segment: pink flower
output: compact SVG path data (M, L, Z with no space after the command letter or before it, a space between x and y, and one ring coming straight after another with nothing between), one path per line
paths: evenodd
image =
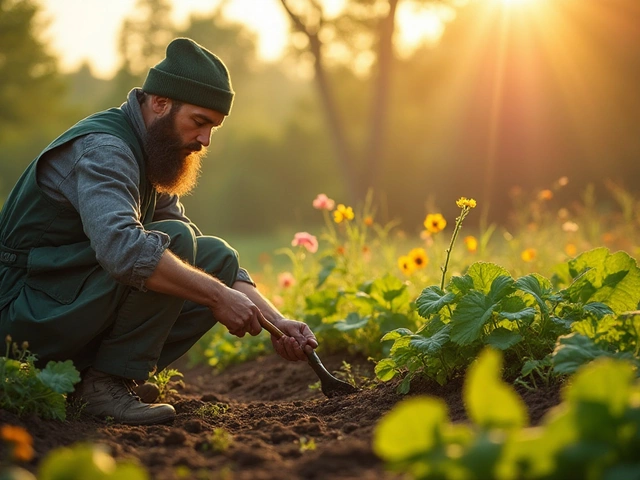
M318 250L318 242L316 237L306 232L298 232L292 241L291 245L295 247L296 246L304 246L309 252L314 253Z
M322 193L315 198L313 202L313 207L317 209L322 209L332 211L335 205L335 201L327 197L327 195Z
M289 272L283 272L278 275L278 284L283 288L288 288L292 286L296 283L294 276Z

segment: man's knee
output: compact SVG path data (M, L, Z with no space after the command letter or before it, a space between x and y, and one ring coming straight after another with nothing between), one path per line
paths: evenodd
M217 237L209 236L201 236L197 238L197 254L196 265L211 274L220 280L228 286L232 286L237 277L239 266L239 257L238 252L225 241Z
M169 249L176 255L192 265L195 263L197 250L197 242L195 233L188 223L177 220L163 220L165 221L154 222L144 226L149 230L156 230L161 231L169 235L171 239Z

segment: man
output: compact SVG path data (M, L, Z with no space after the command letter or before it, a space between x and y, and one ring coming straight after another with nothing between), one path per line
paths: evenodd
M52 142L24 172L4 205L0 217L0 339L9 333L16 342L27 341L41 361L72 359L83 375L74 395L82 397L86 412L129 424L153 424L173 420L176 412L170 404L154 404L152 396L143 402L134 393L136 386L183 354L218 321L237 337L259 334L264 316L287 335L272 341L277 352L287 360L306 360L305 351L318 347L314 335L304 323L286 319L256 288L247 271L239 267L237 252L221 239L205 235L186 217L179 196L193 189L200 166L200 158L210 142L212 131L220 127L231 109L234 94L226 67L218 57L190 39L177 38L168 45L165 59L150 70L142 88L132 90L123 106L88 116Z

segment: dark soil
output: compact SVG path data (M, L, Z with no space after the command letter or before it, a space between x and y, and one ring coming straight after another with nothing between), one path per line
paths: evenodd
M133 459L143 465L154 480L179 478L259 480L264 479L396 479L400 477L385 471L383 464L372 451L371 442L373 430L379 419L399 401L406 397L395 393L396 381L364 389L356 394L328 399L320 391L308 388L318 380L310 367L303 362L291 363L273 355L232 367L220 374L213 374L208 367L201 366L190 369L176 365L184 375L184 386L174 385L177 392L169 399L179 413L173 424L141 427L118 425L83 417L60 422L18 417L0 409L0 424L9 423L26 427L34 438L35 459L25 467L36 473L41 459L52 449L82 441L89 441L107 445L116 460ZM443 398L447 403L452 421L466 421L461 395L462 381L452 382L443 387L425 381L414 384L411 395L426 394ZM532 391L518 390L528 406L532 425L538 423L545 412L559 402L558 386ZM215 429L223 429L230 434L231 442L227 448L212 447L211 437ZM372 377L372 365L364 360L349 359L355 374ZM338 372L343 358L332 356L322 359L329 371ZM217 414L210 407L209 414L203 414L201 407L223 406Z

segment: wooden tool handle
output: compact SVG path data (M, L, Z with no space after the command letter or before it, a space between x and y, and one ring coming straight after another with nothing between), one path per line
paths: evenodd
M260 317L262 318L259 318L259 322L263 328L273 335L278 339L279 339L286 335L277 327L272 323L264 317Z

